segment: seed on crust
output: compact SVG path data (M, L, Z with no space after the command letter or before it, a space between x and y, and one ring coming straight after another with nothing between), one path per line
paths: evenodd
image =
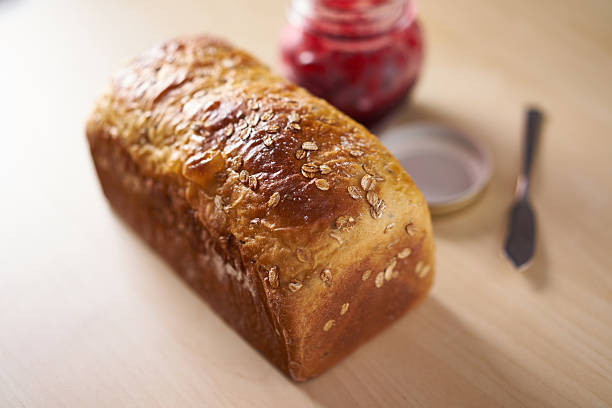
M384 280L384 272L379 272L376 276L375 281L375 285L377 288L381 288L383 286Z
M303 164L301 168L301 172L304 177L309 178L314 178L319 169L318 163L308 162L304 164Z
M429 272L431 267L429 266L431 265L425 265L421 270L421 277L423 278L428 275Z
M288 287L291 292L295 292L302 288L302 282L296 280L292 280L288 285Z
M237 130L242 130L248 127L248 124L245 119L240 119L237 124L236 127Z
M247 120L250 126L253 127L257 125L259 123L260 117L256 112L254 112L250 114Z
M349 216L341 216L336 219L335 224L336 228L340 230L344 230L345 231L351 228L355 225L355 220L353 217Z
M387 244L386 248L389 249L396 245L399 241L399 239L396 239L392 241L388 244Z
M232 135L234 131L234 127L232 123L230 123L224 128L223 132L226 137L228 137Z
M377 202L376 206L371 206L370 209L370 215L375 219L379 219L381 218L383 213L386 208L386 204L385 203L382 199Z
M419 275L421 270L423 266L424 265L422 261L419 260L415 266L415 267L414 271L417 276Z
M272 111L266 111L261 115L260 119L265 122L268 121L274 117L274 112Z
M427 265L422 262L424 261L420 261L416 264L414 272L416 276L420 279L424 278L429 273L430 269L430 265Z
M323 164L319 166L319 170L323 175L331 173L332 170L331 167L325 164Z
M303 169L302 168L301 173L302 175L307 178L313 178L317 175L314 173L308 172Z
M405 227L405 229L406 233L410 236L415 236L418 231L417 227L412 223L414 222L409 222Z
M242 170L239 174L239 180L244 183L247 183L249 178L249 174L247 170Z
M326 322L323 328L323 330L327 332L328 331L331 329L335 322L333 319L331 319Z
M319 167L318 163L312 162L308 162L304 164L303 164L301 168L303 172L304 171L309 173L313 173L313 174L319 171Z
M305 150L301 149L297 149L295 155L296 159L301 160L305 158L307 154Z
M361 279L362 281L366 281L371 275L371 270L367 270L362 274Z
M371 205L371 206L376 207L379 201L378 195L373 191L368 191L366 195L367 202Z
M289 123L290 122L299 122L300 120L300 116L295 112L291 112L288 116Z
M244 140L246 140L250 137L251 133L251 128L247 128L241 129L239 135L240 138Z
M316 179L315 182L316 187L321 190L325 191L329 190L329 183L324 179Z
M386 208L386 204L383 199L379 199L378 204L377 202L376 209L378 218L380 218L380 215L381 217L383 213Z
M263 142L266 147L268 147L272 146L274 142L272 138L270 136L266 136Z
M302 248L298 248L296 251L296 256L298 260L299 261L304 263L309 262L310 258L309 254L303 249Z
M278 204L280 200L280 196L279 192L274 192L270 197L268 202L267 205L270 208L276 207Z
M357 187L353 186L349 186L347 189L350 196L354 199L359 200L363 198L363 197L360 191Z
M372 176L376 176L377 174L373 167L373 166L368 163L364 163L363 162L362 167L366 173L372 175Z
M318 147L316 143L311 141L307 141L302 144L302 149L305 150L310 151L314 151L318 150Z
M280 129L281 128L277 125L273 124L271 125L270 125L266 128L266 132L269 133L277 133Z
M260 102L257 101L252 99L249 99L247 102L247 107L250 109L255 110L259 110L261 106Z
M313 178L317 175L314 173L312 173L302 170L302 176L306 177L307 178Z
M256 177L257 176L252 175L248 177L248 182L249 186L252 190L256 190L257 189L258 181Z
M341 306L340 315L343 315L348 311L349 307L349 302L345 303Z
M290 122L288 125L288 127L295 131L299 131L301 130L301 126L297 123L293 122Z
M360 157L364 154L363 151L355 149L349 151L349 154L354 157Z
M365 174L362 178L360 183L363 190L368 191L373 190L376 184L376 183L375 179L370 175L369 174Z
M411 255L412 251L412 249L410 248L405 248L397 254L398 259L402 259L406 258Z
M394 229L395 224L393 223L391 223L387 225L384 230L384 233L386 233L392 229L393 227Z
M332 270L326 269L324 269L320 274L320 279L324 282L327 287L331 286L333 278L331 271Z
M392 274L397 262L396 258L393 258L390 263L386 268L384 274L384 276L385 280L389 281L392 277Z
M268 279L269 285L273 288L278 288L279 284L278 273L277 268L278 267L274 266L268 270Z

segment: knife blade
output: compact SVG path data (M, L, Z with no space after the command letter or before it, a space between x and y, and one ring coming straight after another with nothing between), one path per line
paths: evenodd
M506 256L517 269L522 270L527 268L535 253L536 231L536 223L535 214L529 200L529 188L532 166L536 147L539 137L543 115L537 108L529 108L526 115L525 131L523 149L523 163L521 172L517 179L514 201L509 212L508 227L503 250Z

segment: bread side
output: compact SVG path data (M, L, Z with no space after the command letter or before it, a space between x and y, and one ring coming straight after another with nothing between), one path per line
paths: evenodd
M232 326L281 369L297 380L315 377L403 313L427 292L433 278L433 240L428 210L420 192L392 155L364 128L316 97L276 76L249 55L209 36L172 40L138 58L114 78L108 91L100 100L87 125L87 134L102 186L113 207Z

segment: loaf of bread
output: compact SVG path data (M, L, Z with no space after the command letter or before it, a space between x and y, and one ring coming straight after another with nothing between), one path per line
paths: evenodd
M250 55L212 37L202 36L171 40L135 59L114 77L107 92L100 98L85 128L101 186L113 209L229 324L268 359L295 380L301 381L319 375L395 320L426 295L433 278L434 249L430 216L424 198L398 162L368 130L320 99L276 75Z

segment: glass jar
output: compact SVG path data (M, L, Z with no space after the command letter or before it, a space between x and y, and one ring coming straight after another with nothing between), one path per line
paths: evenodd
M287 78L327 101L365 125L371 125L378 121L404 100L416 82L421 66L423 54L422 36L412 0L292 0L288 14L288 23L281 33L281 52L283 73Z

